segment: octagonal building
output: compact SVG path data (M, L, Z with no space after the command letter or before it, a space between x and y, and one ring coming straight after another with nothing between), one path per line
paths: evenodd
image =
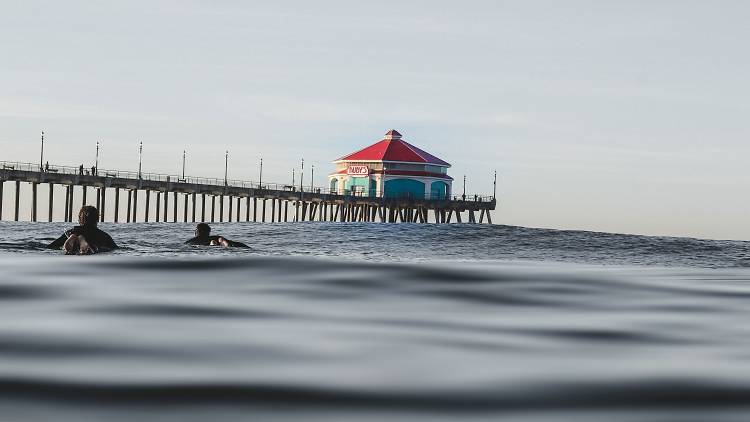
M392 198L440 200L450 198L453 180L447 173L449 163L403 140L401 134L395 130L389 130L383 139L365 148L333 161L336 166L335 172L328 176L331 193L345 195L366 196Z

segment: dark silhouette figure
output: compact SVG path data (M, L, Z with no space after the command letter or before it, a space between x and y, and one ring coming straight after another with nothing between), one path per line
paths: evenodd
M49 165L48 160L45 164L45 168L44 166L45 172L49 172Z
M97 167L93 166L91 168L91 175L96 175L96 168Z
M82 163L79 168L79 174L82 175L84 174L84 167Z
M109 251L119 248L108 234L97 227L97 223L99 219L99 213L96 207L90 206L83 206L79 212L79 225L68 230L60 237L48 245L48 248L54 249L58 249L62 248L66 254L73 255L85 255Z
M241 242L232 241L220 236L210 236L211 230L209 225L205 223L199 223L196 228L194 237L186 241L185 244L191 245L208 246L240 247L248 248L248 246Z

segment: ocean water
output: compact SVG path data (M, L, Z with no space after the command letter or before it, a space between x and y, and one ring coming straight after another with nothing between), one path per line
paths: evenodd
M70 224L0 222L0 421L233 421L237 420L366 421L502 420L529 421L750 421L750 242L665 238L482 225L456 225L301 223L278 224L214 223L214 233L250 244L250 249L199 248L180 244L192 235L193 224L169 223L103 224L123 249L113 253L87 257L67 256L42 248Z

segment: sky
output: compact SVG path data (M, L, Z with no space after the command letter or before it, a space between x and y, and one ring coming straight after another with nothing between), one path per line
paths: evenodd
M457 193L466 174L468 193L492 194L493 171L498 171L498 207L492 218L498 224L643 234L750 240L750 49L750 3L742 1L377 1L126 1L0 1L0 161L39 162L39 131L46 132L45 160L57 165L94 165L96 140L101 142L100 168L138 170L138 142L144 143L143 172L180 174L184 148L188 175L223 178L225 150L229 151L229 178L257 180L259 159L264 158L264 181L287 183L303 157L307 168L315 164L315 182L322 187L334 159L378 141L388 129L397 129L408 141L451 163Z

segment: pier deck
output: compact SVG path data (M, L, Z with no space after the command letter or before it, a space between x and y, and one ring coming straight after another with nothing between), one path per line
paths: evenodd
M100 212L101 221L123 222L150 221L176 222L253 221L271 222L302 221L379 222L448 223L455 222L492 223L490 211L496 209L496 198L489 196L473 196L447 198L381 197L346 195L320 188L302 188L298 186L196 177L182 177L170 175L56 166L45 168L30 163L0 162L0 220L3 219L3 197L5 181L15 184L13 219L19 222L21 183L28 183L31 187L31 207L28 221L38 221L38 186L43 183L48 191L47 221L53 221L55 185L64 188L64 221L73 221L78 208L74 204L74 187L78 187L79 205L95 203ZM94 188L96 201L87 201L88 188ZM139 197L143 205L138 207ZM267 210L270 201L270 216ZM468 214L464 220L463 213Z

